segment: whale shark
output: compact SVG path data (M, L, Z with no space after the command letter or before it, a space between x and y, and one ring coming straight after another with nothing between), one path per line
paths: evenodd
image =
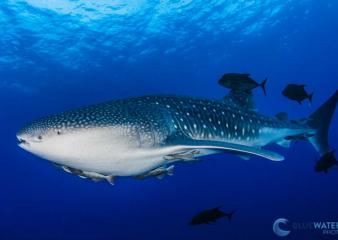
M322 156L331 150L328 143L328 132L331 120L335 110L338 98L338 90L311 115L299 121L290 121L285 113L274 116L265 116L258 112L254 103L252 92L243 92L232 90L221 100L213 100L195 97L160 95L145 96L114 100L71 110L34 120L16 133L20 148L62 167L65 171L96 180L105 179L113 184L116 176L136 177L152 175L158 169L165 169L178 162L190 162L199 161L201 157L213 154L224 153L232 154L244 159L255 156L274 161L281 161L285 158L278 153L262 148L269 144L275 143L288 148L290 143L300 139L308 140Z

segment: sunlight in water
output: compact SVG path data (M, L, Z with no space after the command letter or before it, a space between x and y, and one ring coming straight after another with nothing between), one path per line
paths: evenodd
M92 65L99 66L107 56L113 56L112 61L136 61L140 58L156 53L169 54L191 50L191 45L211 44L221 38L228 39L228 35L234 32L239 39L249 34L254 36L261 34L266 27L275 27L279 15L293 0L225 0L197 1L187 0L176 1L166 0L158 1L136 0L104 0L96 1L74 0L12 0L2 4L0 11L0 19L2 27L7 34L0 41L0 50L3 54L0 58L0 62L9 68L24 67L35 65L40 57L47 58L58 64L71 68L79 68L85 64L85 60L90 56ZM26 59L27 55L37 57L37 59ZM209 38L207 42L200 40L206 37ZM125 51L129 52L127 57ZM25 54L31 52L35 54Z
M69 15L78 16L82 20L97 20L108 15L126 15L131 14L139 9L146 1L140 0L125 0L127 1L119 0L111 0L89 1L55 0L47 0L49 1L41 0L28 0L22 2L26 2L33 7L38 8L45 10L49 10L55 12L59 14L65 14Z

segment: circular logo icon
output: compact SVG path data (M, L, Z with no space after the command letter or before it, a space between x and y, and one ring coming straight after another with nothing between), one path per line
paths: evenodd
M280 237L284 237L290 234L290 231L289 230L285 230L281 229L280 225L282 224L285 225L289 222L287 219L283 218L279 218L274 222L273 226L273 230L276 235Z

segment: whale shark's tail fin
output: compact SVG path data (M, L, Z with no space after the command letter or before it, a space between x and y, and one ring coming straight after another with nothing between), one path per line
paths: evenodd
M312 144L318 152L322 155L330 151L331 150L329 146L328 139L328 131L330 126L331 120L335 111L338 99L338 90L336 90L335 94L334 94L323 104L312 114L309 116L307 124L311 127L315 129L316 129L316 134L314 136L309 139Z

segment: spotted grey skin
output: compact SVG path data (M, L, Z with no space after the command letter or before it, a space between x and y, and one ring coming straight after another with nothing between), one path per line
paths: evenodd
M198 153L197 157L222 152L226 152L241 155L257 155L273 160L283 160L280 155L259 148L270 143L284 141L285 137L311 134L315 132L313 126L282 121L277 118L264 116L253 110L226 98L221 101L217 101L198 98L167 96L147 96L121 100L117 100L77 109L39 119L26 126L16 134L20 142L20 147L36 155L60 165L69 167L89 173L98 173L107 176L139 176L164 165L181 160L169 158L172 156L183 156L192 152ZM336 104L338 97L337 93L330 100Z
M18 135L28 135L38 141L43 139L43 135L60 135L69 134L81 130L101 128L107 130L118 127L122 135L126 135L130 140L134 140L139 147L151 146L162 141L170 134L170 126L168 123L170 117L167 112L163 111L159 108L146 103L145 99L130 99L130 101L122 100L113 101L73 110L35 120L29 125L18 132Z

